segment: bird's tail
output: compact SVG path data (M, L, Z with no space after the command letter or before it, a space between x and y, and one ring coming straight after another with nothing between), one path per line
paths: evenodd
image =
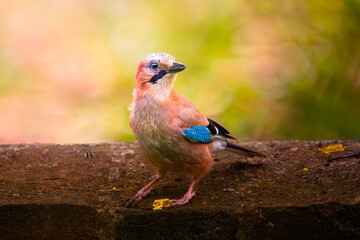
M232 152L244 155L244 156L253 157L265 157L267 156L263 154L246 148L240 146L230 142L226 141L225 140L226 144L225 149Z

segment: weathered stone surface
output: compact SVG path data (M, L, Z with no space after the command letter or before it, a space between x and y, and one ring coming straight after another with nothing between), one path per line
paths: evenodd
M36 144L0 145L0 239L360 239L360 160L354 157L343 158L328 162L329 158L360 152L360 141L325 141L319 142L297 141L265 141L263 142L242 142L241 144L271 155L266 158L244 158L231 153L222 153L214 156L216 162L212 171L196 185L197 196L184 206L168 208L157 211L152 211L152 204L155 199L170 198L181 198L186 191L191 181L186 176L171 174L162 182L155 186L155 191L134 208L123 208L123 202L133 195L153 178L154 173L148 165L144 163L135 143L112 143L73 145ZM339 142L347 147L346 151L327 155L317 150L322 147Z

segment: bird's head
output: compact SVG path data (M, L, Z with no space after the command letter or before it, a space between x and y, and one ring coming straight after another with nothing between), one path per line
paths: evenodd
M176 77L177 72L183 71L186 67L184 64L176 62L174 58L170 55L165 53L152 53L144 58L139 64L136 76L136 80L137 84L136 89L156 96L160 99L166 98L170 93L173 87Z

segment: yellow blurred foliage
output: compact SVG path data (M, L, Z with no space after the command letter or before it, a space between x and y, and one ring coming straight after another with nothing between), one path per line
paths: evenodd
M150 52L166 52L187 65L187 69L178 76L175 88L195 104L208 116L222 123L239 139L256 138L355 138L360 135L359 114L358 107L359 103L360 75L359 69L360 49L359 37L360 11L359 3L354 0L337 2L307 1L222 1L188 0L177 2L160 0L116 1L93 1L77 0L49 1L1 0L0 8L0 143L27 142L52 142L59 143L134 140L128 121L129 113L127 107L131 102L137 63Z

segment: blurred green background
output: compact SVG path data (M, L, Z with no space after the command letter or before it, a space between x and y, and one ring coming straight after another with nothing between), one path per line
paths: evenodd
M25 1L1 0L0 5L0 143L23 142L55 142L60 143L134 140L128 121L129 113L127 108L130 103L135 82L134 78L138 62L150 52L166 52L187 65L187 69L178 75L175 89L195 104L203 113L226 126L238 139L334 139L339 138L358 139L360 134L360 3L356 0L332 1L299 0L249 1L229 0L225 1L193 0L176 1L124 0L69 0L55 1L47 0Z

